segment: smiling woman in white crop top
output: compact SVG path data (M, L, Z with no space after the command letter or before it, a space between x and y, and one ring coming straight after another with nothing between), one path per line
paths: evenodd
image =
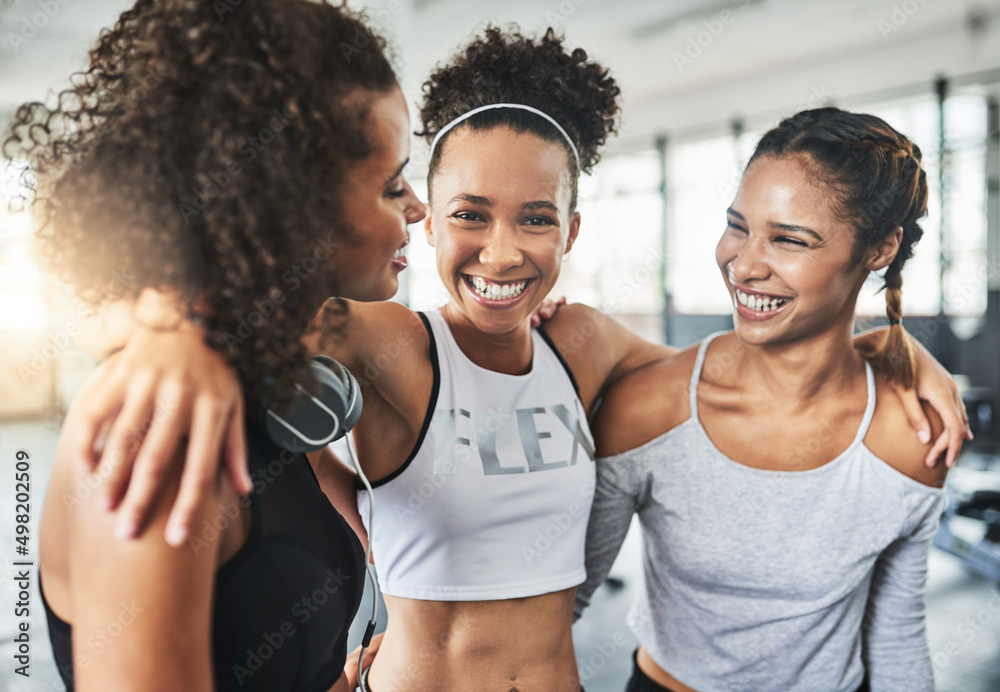
M945 467L925 468L926 447L907 433L907 417L889 387L889 380L909 381L910 357L899 327L901 272L922 232L916 221L926 212L927 188L918 148L878 118L831 109L800 112L764 136L746 170L715 255L734 304L735 332L715 336L671 359L648 366L612 387L597 415L598 482L587 541L587 583L579 590L577 609L582 609L608 572L634 513L639 515L643 531L645 586L628 618L640 642L629 692L750 690L761 692L933 691L933 677L924 633L923 602L928 547L942 508ZM883 270L891 329L886 347L872 356L877 372L851 347L855 302L870 272Z

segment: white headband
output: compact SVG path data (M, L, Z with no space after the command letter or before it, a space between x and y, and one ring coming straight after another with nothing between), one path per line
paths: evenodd
M565 130L549 115L533 107L521 104L507 103L498 103L478 107L456 118L446 125L435 135L430 148L431 159L438 143L443 136L460 123L476 114L487 110L501 108L521 109L537 114L551 123L565 139L569 145L576 161L577 168L580 169L580 158L577 148Z

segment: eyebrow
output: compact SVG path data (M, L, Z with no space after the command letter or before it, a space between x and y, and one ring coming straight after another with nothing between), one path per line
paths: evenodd
M385 182L388 183L401 175L404 169L409 163L409 158L407 158L396 170L395 172L386 178Z
M456 195L449 200L449 204L456 202L464 202L480 206L492 207L492 202L486 197L465 193L461 193Z
M552 202L541 200L525 203L522 207L523 210L531 211L540 210L549 210L558 214L558 207Z
M492 207L494 203L487 197L465 193L461 193L449 199L449 203L460 202L464 202L480 206ZM558 213L558 208L554 203L543 200L537 200L522 204L522 210L532 211L545 209Z
M823 238L815 231L807 227L790 224L785 224L773 222L769 222L768 226L773 229L806 234L812 237L818 242L822 242Z
M810 236L821 243L824 239L815 231L807 227L791 224L786 224L774 222L769 222L768 225L770 228L790 232L802 233ZM731 215L745 222L746 220L745 216L731 208L727 208L727 214Z

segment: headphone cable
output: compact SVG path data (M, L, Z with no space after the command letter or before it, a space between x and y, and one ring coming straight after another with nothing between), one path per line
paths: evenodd
M365 550L365 566L373 588L373 597L372 614L364 635L358 660L358 677L359 683L362 675L362 664L365 653L375 632L377 615L380 593L371 559L372 541L373 543L374 499L373 490L358 461L352 434L348 433L345 437L351 461L368 493L369 503L368 537Z

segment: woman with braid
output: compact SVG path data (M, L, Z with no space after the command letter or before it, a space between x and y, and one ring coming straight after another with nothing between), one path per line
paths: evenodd
M907 417L888 386L913 382L911 354L900 321L901 271L923 232L917 222L926 212L928 191L919 148L877 117L827 108L799 113L765 134L749 162L715 255L733 302L735 328L628 376L610 388L594 420L599 475L587 538L587 580L577 593L578 614L608 572L635 513L643 528L645 585L628 618L640 642L629 692L744 690L785 692L933 690L933 677L925 638L923 599L928 549L942 509L946 466L925 467L926 448L908 433ZM856 299L870 273L884 270L890 330L882 348L865 361L852 345Z

